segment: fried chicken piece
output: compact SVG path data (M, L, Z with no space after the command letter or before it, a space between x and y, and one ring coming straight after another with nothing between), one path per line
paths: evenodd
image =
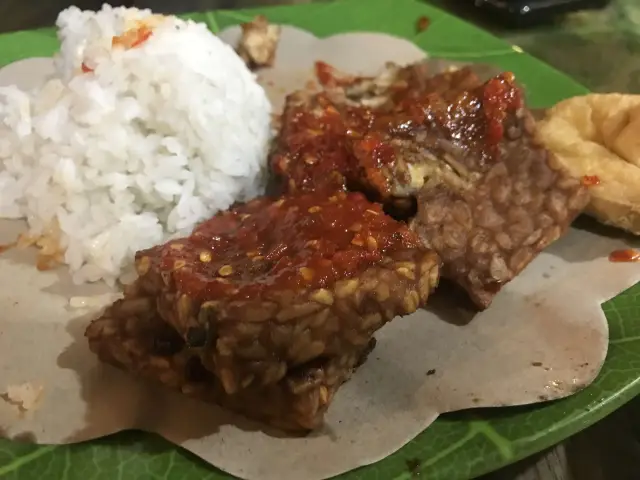
M440 163L424 156L424 148L410 134L419 113L411 106L426 96L444 94L450 98L481 82L470 69L456 70L429 77L427 64L421 63L402 68L391 64L376 78L357 78L341 76L327 66L320 68L318 76L326 89L319 93L302 91L294 93L287 98L280 134L270 160L272 170L282 181L282 190L289 192L348 189L362 191L373 199L388 203L414 196L422 185L426 174L425 167Z
M275 56L281 33L281 26L270 24L264 15L258 15L250 22L241 25L242 33L239 43L236 50L238 54L252 70L253 69L272 66L275 60Z

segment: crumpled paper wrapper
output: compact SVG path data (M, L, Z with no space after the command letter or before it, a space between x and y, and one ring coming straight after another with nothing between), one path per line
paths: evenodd
M42 273L35 269L35 252L11 250L0 256L0 392L6 392L0 401L0 430L10 437L28 436L39 443L68 443L82 441L133 428L155 432L221 469L241 478L267 480L319 480L380 460L405 445L443 413L468 408L530 404L565 397L589 385L597 375L607 353L608 327L599 304L640 280L640 269L634 264L613 264L606 257L612 250L629 247L629 240L591 224L575 228L540 256L518 277L504 288L487 311L473 315L443 288L434 296L429 308L391 323L378 333L378 345L366 363L340 391L327 415L325 427L304 438L290 438L248 420L134 378L108 366L100 365L90 352L82 333L96 311L69 309L69 299L75 296L99 295L103 305L111 300L105 285L73 286L65 268ZM354 74L374 74L387 60L405 64L424 58L424 53L407 41L379 34L364 33L346 34L320 40L300 30L285 26L275 66L259 74L278 109L287 91L304 86L311 78L313 61L322 60ZM37 86L51 70L51 59L29 59L0 70L0 85ZM25 228L20 221L0 221L0 244L9 243ZM39 395L26 412L11 386L24 384ZM233 43L239 34L236 28L221 33L223 38ZM433 65L442 69L448 65L440 61Z

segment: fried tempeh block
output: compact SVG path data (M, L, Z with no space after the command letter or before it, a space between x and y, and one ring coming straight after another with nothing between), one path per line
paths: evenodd
M320 359L292 370L276 383L264 387L255 385L231 395L226 392L221 383L211 372L204 368L197 353L188 347L182 338L167 323L147 312L124 316L105 316L93 322L86 331L91 350L104 362L204 401L216 404L251 418L262 421L284 430L305 432L320 427L335 393L363 361L374 346L374 339L363 346L353 348L335 357Z
M293 368L320 357L332 357L367 344L376 330L395 317L412 313L425 303L438 282L439 260L406 225L384 215L380 205L368 202L361 194L340 192L330 196L315 193L277 199L262 198L220 214L197 227L190 237L174 241L138 254L136 261L139 278L120 303L115 305L107 315L123 316L132 304L153 310L180 333L190 347L197 348L204 366L219 378L227 393L231 394L255 384L266 385L277 383Z

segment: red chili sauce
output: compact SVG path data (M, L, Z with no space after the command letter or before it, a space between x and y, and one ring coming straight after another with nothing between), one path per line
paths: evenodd
M584 175L581 180L582 185L587 187L599 185L601 182L599 177L595 175Z
M284 154L275 154L271 159L271 166L274 173L290 180L289 191L339 190L344 188L346 182L345 177L355 176L349 141L350 130L345 116L341 115L326 97L321 95L317 99L317 108L311 111L303 106L287 113L278 145Z
M390 194L391 181L382 170L385 166L392 170L398 153L397 139L410 139L425 131L467 150L476 150L483 160L490 161L498 154L498 145L504 134L504 121L508 113L522 107L522 96L512 74L506 73L494 78L477 88L458 92L452 100L434 89L439 85L425 83L426 91L416 91L416 82L400 82L404 87L394 88L391 101L382 108L373 109L333 103L325 92L319 95L314 109L305 104L287 113L279 140L280 153L272 157L272 168L276 174L289 179L289 191L328 189L344 189L348 182L371 186L384 197ZM336 83L329 65L318 63L317 68L319 81L325 85Z
M633 249L623 249L621 250L617 250L610 253L609 257L609 261L614 262L618 262L622 263L627 262L636 262L640 261L640 251Z
M383 214L381 205L368 202L362 194L340 192L329 197L315 193L289 197L277 201L263 198L220 214L197 227L189 238L173 241L163 246L160 251L160 269L171 272L179 290L202 300L232 296L236 299L251 299L272 291L327 287L337 280L351 277L379 261L389 252L421 248L420 240L403 224Z

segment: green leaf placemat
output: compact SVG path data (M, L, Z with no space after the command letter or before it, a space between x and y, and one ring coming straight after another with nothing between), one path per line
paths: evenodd
M640 392L640 286L635 286L603 306L610 326L610 350L600 376L589 388L567 399L530 407L504 408L463 412L443 416L401 450L380 462L342 475L341 480L372 479L408 480L417 475L428 480L468 479L496 469L551 446L604 417ZM335 2L234 11L207 12L189 15L193 19L206 22L213 31L251 19L257 13L265 14L272 22L291 24L323 36L354 30L384 32L412 40L434 57L494 64L514 72L526 86L529 100L533 106L547 106L569 96L587 93L585 89L559 72L496 38L435 8L414 0L344 0ZM126 432L96 441L68 446L36 446L0 438L0 479L112 480L122 478L141 480L145 479L220 480L230 478L186 452L153 435L137 432ZM0 35L0 65L31 56L50 56L58 47L53 29ZM427 31L416 33L416 21L425 14L432 22Z

